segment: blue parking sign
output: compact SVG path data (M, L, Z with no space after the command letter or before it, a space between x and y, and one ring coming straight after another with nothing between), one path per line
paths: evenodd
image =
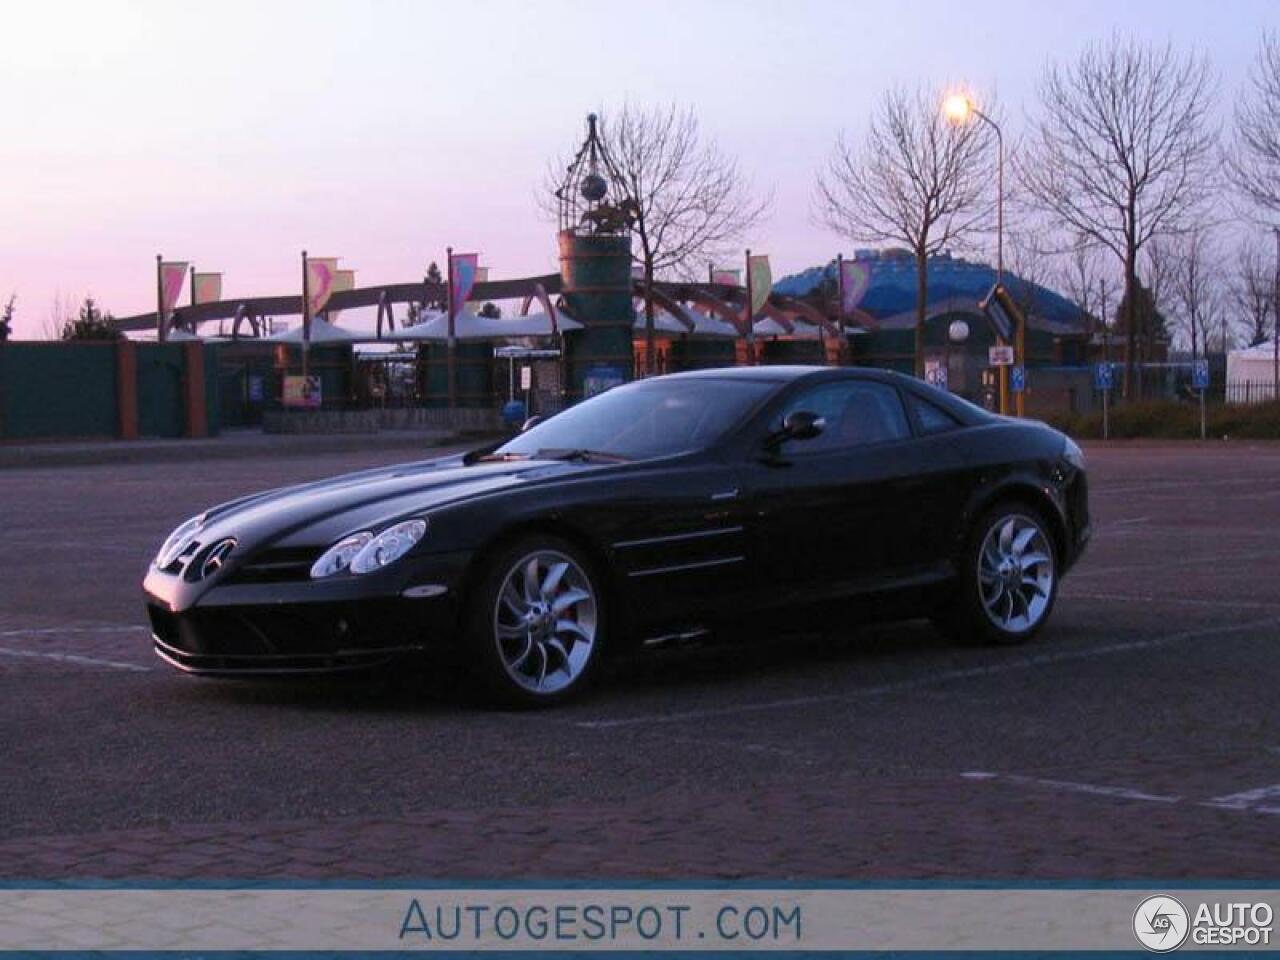
M1210 380L1208 362L1204 359L1195 360L1193 367L1193 389L1203 390L1208 388Z
M1025 368L1021 365L1013 365L1010 370L1010 389L1015 393L1020 393L1025 391Z
M1094 381L1096 390L1108 391L1113 388L1113 375L1112 364L1105 362L1100 362L1095 365L1094 372Z

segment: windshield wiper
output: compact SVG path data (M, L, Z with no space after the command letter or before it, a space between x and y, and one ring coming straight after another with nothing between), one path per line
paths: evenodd
M537 459L576 462L602 461L607 462L626 462L629 458L616 454L583 448L544 448L539 450L533 455Z

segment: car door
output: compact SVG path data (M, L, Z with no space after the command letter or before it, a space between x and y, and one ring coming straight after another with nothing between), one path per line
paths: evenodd
M925 456L919 448L898 389L888 382L852 377L815 384L796 393L781 405L769 428L777 429L788 412L807 409L823 419L823 431L817 438L784 442L774 456L755 456L750 461L746 483L756 539L761 594L782 605L877 591L909 580L927 566L933 549L921 541L920 500L927 495L930 479Z

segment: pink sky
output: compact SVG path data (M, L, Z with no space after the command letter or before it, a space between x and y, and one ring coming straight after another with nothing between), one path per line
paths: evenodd
M7 99L0 148L0 295L18 294L17 336L43 337L56 297L76 301L89 292L118 316L153 309L155 253L224 272L224 296L289 293L299 288L299 251L342 256L361 284L413 280L449 246L480 252L494 279L556 270L554 227L540 217L533 197L547 160L579 143L585 112L623 101L688 104L759 186L776 191L773 215L743 243L772 256L775 277L853 248L812 223L812 177L841 127L856 132L886 85L961 82L980 90L998 88L1012 136L1034 104L1034 82L1047 56L1066 57L1115 28L1209 53L1219 73L1224 105L1239 87L1263 26L1280 26L1276 0L1216 2L980 2L755 0L457 2L63 3L45 1L8 6L0 80Z

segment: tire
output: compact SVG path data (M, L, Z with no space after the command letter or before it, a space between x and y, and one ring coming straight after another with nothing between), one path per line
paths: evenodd
M487 699L503 706L540 707L561 703L586 692L599 666L607 620L603 581L581 549L562 539L547 534L523 538L491 557L469 602L466 644L469 670Z
M975 524L960 557L956 591L949 604L933 619L936 625L955 640L969 644L1010 645L1025 643L1039 632L1052 614L1058 590L1058 550L1051 527L1037 510L1019 502L1005 502L986 511Z

